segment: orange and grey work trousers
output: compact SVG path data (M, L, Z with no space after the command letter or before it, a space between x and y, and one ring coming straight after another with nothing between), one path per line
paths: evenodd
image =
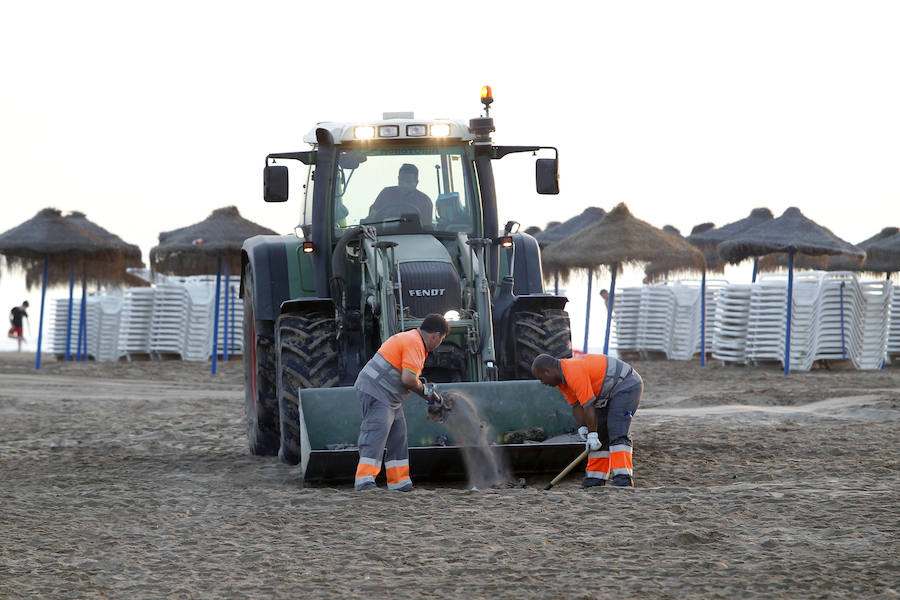
M607 480L611 475L613 485L631 485L633 476L632 453L632 439L630 433L632 416L636 413L643 391L643 382L637 372L633 370L613 388L607 401L595 400L592 408L598 412L598 436L601 443L600 451L589 452L586 473L587 477ZM598 403L603 405L597 408Z
M401 401L389 401L383 397L388 394L373 395L361 390L356 389L362 406L363 417L358 442L360 457L355 477L355 489L359 489L368 483L373 482L380 471L383 457L389 489L398 489L412 484L409 474L407 427Z

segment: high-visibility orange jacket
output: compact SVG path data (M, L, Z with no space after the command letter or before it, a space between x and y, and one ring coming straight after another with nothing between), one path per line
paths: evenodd
M606 375L608 359L606 355L600 354L586 354L582 356L570 359L560 359L560 369L563 379L563 383L557 387L572 406L577 402L584 406L600 394Z
M387 361L399 371L408 370L419 376L423 368L427 353L424 341L418 329L414 329L393 335L382 344L378 351Z

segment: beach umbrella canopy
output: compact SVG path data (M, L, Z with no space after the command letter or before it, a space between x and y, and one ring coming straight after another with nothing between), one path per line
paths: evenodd
M694 231L687 237L687 241L699 248L703 253L706 259L709 270L716 272L723 272L725 263L718 253L719 244L734 238L749 229L767 221L771 221L774 217L771 211L766 207L754 208L747 217L717 228L706 228L705 224L697 226L700 230ZM771 270L775 267L774 258L764 260L763 269Z
M624 203L620 203L600 221L561 241L548 246L542 255L543 264L550 269L558 269L563 272L608 266L666 261L672 269L702 270L705 262L700 251L682 239L633 216Z
M688 273L697 269L691 267L683 268L677 265L674 265L666 258L648 263L645 268L645 283L652 283L672 274L681 271ZM704 252L704 257L706 261L706 270L720 273L724 271L724 261L715 253L708 255ZM715 228L713 223L703 223L695 226L692 230L691 235ZM680 234L679 230L668 225L663 227L663 230L684 239Z
M115 247L121 248L126 267L143 268L144 264L141 259L142 255L140 247L134 244L127 243L118 236L112 233L88 219L84 212L72 211L64 217L92 234L104 240Z
M719 255L734 265L747 258L773 253L801 253L811 256L834 255L843 255L861 261L865 256L864 250L839 238L828 229L805 217L797 207L790 207L778 218L764 222L719 245Z
M900 232L869 245L867 252L867 257L863 266L866 271L890 273L900 271Z
M0 255L4 256L8 268L23 268L26 275L26 287L30 290L41 282L45 260L47 265L47 286L69 283L73 267L77 274L84 276L90 283L117 283L122 281L125 274L122 249L112 244L73 221L63 217L60 210L45 207L30 219L0 235Z
M547 228L535 236L536 239L542 248L562 240L601 220L606 213L603 208L595 207L589 207L581 213L561 223L551 226L555 222L548 223Z
M840 255L828 257L826 269L830 270L851 271L865 271L880 272L889 271L889 269L876 268L880 266L871 261L868 255L869 248L875 244L894 236L900 233L900 229L896 227L886 227L871 237L856 244L859 247L867 251L867 257L861 266L857 260ZM872 270L871 266L877 267Z
M243 242L248 238L257 235L271 235L275 232L242 217L234 206L215 209L208 218L196 224L159 234L159 244L150 250L150 267L155 271L169 274L184 275L195 275L217 273L220 258L235 274L241 271L240 253Z

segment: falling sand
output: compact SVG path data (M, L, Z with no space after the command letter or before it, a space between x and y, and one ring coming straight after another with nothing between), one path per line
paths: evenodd
M444 425L449 430L456 445L460 446L463 454L470 487L480 489L509 483L513 478L503 450L491 443L496 438L490 426L482 420L474 403L465 395L456 391L449 391L443 394L445 403L453 408L446 413Z

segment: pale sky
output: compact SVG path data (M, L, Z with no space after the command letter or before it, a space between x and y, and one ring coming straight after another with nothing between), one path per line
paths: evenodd
M420 117L472 118L480 113L479 88L488 83L494 90L495 143L550 145L560 148L561 192L557 197L535 195L532 158L513 155L496 164L501 223L512 218L526 226L567 219L591 205L607 208L624 201L634 215L660 227L670 223L686 234L699 222L727 224L764 205L778 216L791 205L850 242L859 242L888 225L900 226L900 5L894 1L671 1L567 3L526 2L376 3L88 2L4 3L0 32L0 233L14 227L48 206L85 212L89 218L149 253L160 232L196 223L220 206L236 205L245 217L286 234L298 220L299 200L269 206L261 200L263 159L268 152L306 149L301 137L318 121L378 119L384 111L413 110ZM36 337L39 290L25 294L20 277L0 274L2 311L29 297ZM572 287L573 332L583 325L584 300ZM600 310L592 313L592 324L604 325Z

